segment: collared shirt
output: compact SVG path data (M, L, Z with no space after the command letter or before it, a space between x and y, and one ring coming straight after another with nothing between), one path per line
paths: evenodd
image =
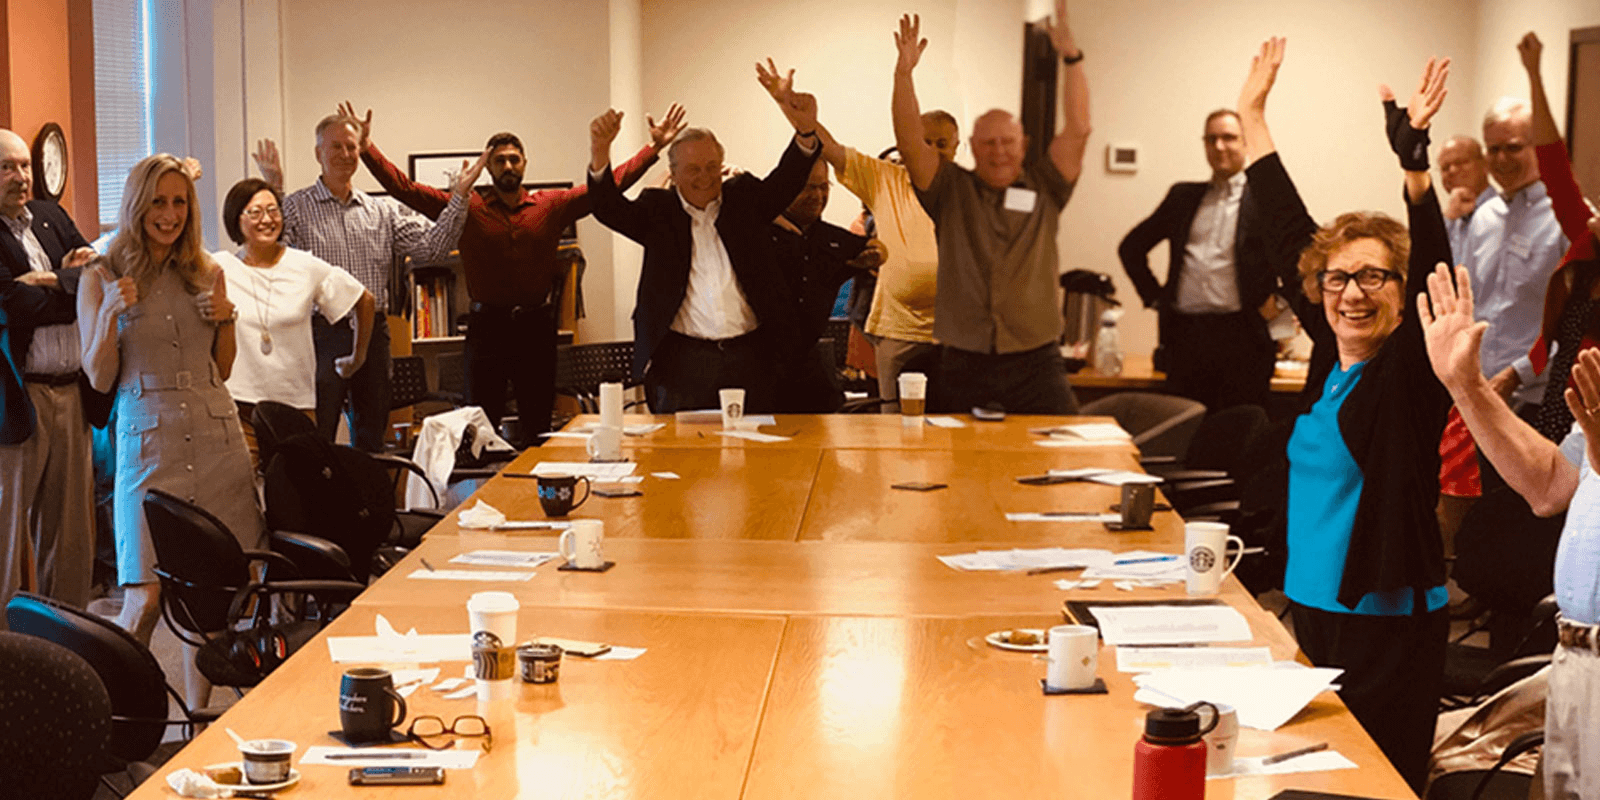
M1578 466L1580 477L1579 485L1569 505L1566 519L1557 550L1554 569L1554 591L1559 609L1565 618L1579 624L1600 624L1600 477L1593 472L1587 456L1585 438L1580 428L1576 424L1561 446L1562 452Z
M1234 256L1240 205L1245 184L1245 175L1242 170L1222 181L1213 181L1201 201L1192 223L1184 254L1183 269L1178 284L1175 302L1176 310L1185 313L1231 313L1241 309Z
M688 285L684 300L670 327L678 333L702 339L718 340L736 337L754 330L759 322L737 281L729 256L716 227L722 201L720 196L701 211L680 197L680 202L691 221L692 248Z
M1521 401L1537 403L1542 398L1544 379L1534 374L1526 355L1541 329L1544 297L1548 282L1567 246L1543 183L1537 181L1508 197L1497 194L1476 208L1468 228L1464 253L1457 256L1467 267L1472 278L1476 319L1492 323L1483 339L1480 356L1485 375L1492 376L1521 360L1518 370L1523 382L1515 397Z
M1497 194L1492 185L1487 187L1479 194L1474 202L1473 210L1455 220L1446 219L1445 223L1454 260L1458 263L1464 263L1467 244L1467 236L1471 221L1477 210L1482 207Z
M61 374L75 372L81 365L80 340L76 324L59 324L35 327L24 367L25 372L43 374ZM32 229L33 214L25 207L17 219L0 216L22 244L28 259L31 272L52 272L48 256Z
M934 335L940 343L973 353L1004 354L1031 351L1056 341L1061 330L1056 241L1060 215L1075 188L1046 157L1026 165L1017 183L1001 190L987 185L973 171L947 161L941 164L929 188L916 194L936 226L939 260Z
M932 342L937 291L938 246L933 222L918 201L906 167L864 155L852 148L846 148L845 169L838 173L840 184L857 196L872 213L876 223L877 238L887 246L887 256L879 270L870 313L864 326L867 333L888 338L917 342Z
M452 197L435 224L422 216L405 212L394 200L373 197L352 187L350 199L341 202L319 178L313 185L284 197L282 243L310 253L351 273L374 296L378 313L389 309L389 283L393 268L407 256L417 263L437 262L448 256L459 238L467 206L467 199Z

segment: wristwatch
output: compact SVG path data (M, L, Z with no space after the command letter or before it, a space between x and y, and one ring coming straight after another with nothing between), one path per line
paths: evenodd
M1080 48L1075 56L1067 56L1063 55L1062 60L1065 65L1074 65L1084 60L1084 51Z

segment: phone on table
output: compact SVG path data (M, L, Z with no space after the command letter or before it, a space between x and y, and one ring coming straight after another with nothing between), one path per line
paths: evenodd
M397 767L376 767L352 768L349 773L349 785L441 785L445 779L443 768L435 766L421 767L395 766Z

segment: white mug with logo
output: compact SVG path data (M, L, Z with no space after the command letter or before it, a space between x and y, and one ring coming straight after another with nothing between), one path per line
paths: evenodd
M622 430L620 426L607 425L602 424L595 427L586 442L586 449L591 461L606 462L622 461L621 441L622 437Z
M1086 690L1095 684L1098 659L1098 631L1095 627L1080 625L1060 625L1049 629L1046 684L1050 689Z
M1189 522L1185 526L1186 587L1190 596L1210 596L1218 592L1225 577L1236 568L1243 555L1244 543L1238 536L1230 535L1227 524L1212 522ZM1227 558L1227 548L1230 543L1236 544L1237 550L1230 563Z
M558 551L571 566L581 569L601 569L605 562L603 551L604 522L600 520L590 519L573 520L568 529L561 534L558 544Z

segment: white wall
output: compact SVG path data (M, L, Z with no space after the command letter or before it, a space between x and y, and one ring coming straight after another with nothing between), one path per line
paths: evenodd
M1533 2L1510 0L1480 0L1477 39L1479 59L1473 86L1473 108L1476 112L1470 132L1481 139L1481 117L1496 100L1505 96L1524 98L1529 96L1527 79L1515 46L1525 33L1534 31L1545 45L1541 72L1557 123L1564 130L1569 64L1570 31L1576 28L1600 26L1600 4L1592 0L1540 0Z

